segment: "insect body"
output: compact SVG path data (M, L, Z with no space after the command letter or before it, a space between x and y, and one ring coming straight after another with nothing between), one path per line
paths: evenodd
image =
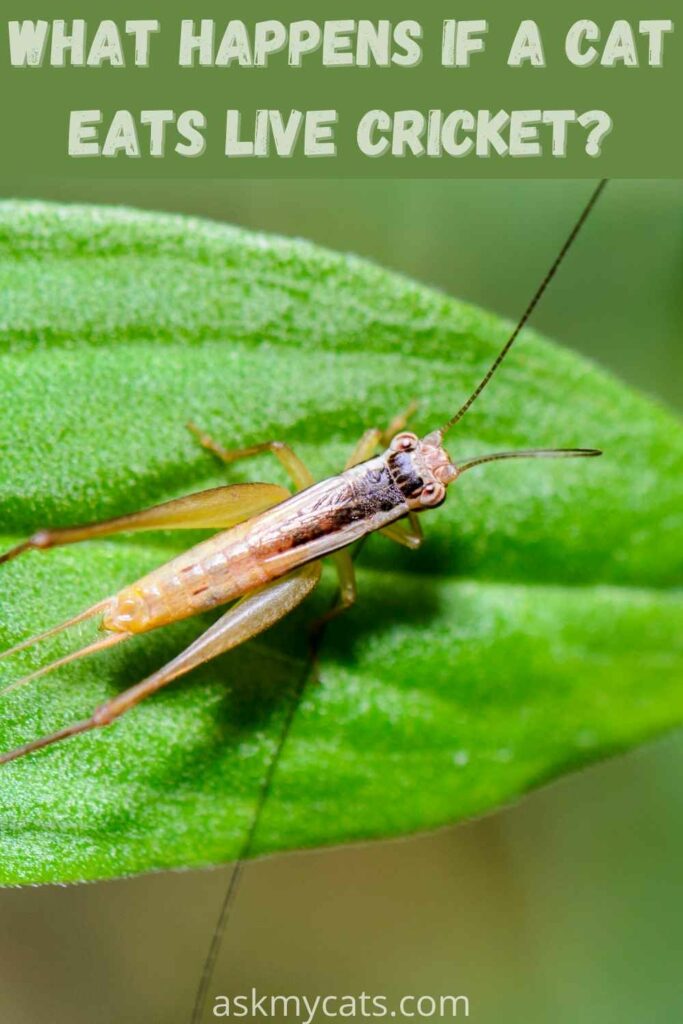
M445 486L457 473L443 449L419 441L415 435L400 433L386 453L311 486L279 504L190 549L113 597L103 613L103 625L106 630L140 633L229 602L300 567L342 549L368 533L387 527L413 510L440 504L445 496Z
M214 488L106 522L55 530L43 530L0 557L2 563L32 548L41 549L131 530L212 527L222 531L66 622L21 643L0 655L4 657L86 619L101 616L102 635L89 645L12 684L16 687L58 666L126 640L132 636L231 602L237 602L187 649L151 676L101 705L90 717L0 755L0 765L65 738L108 724L150 694L186 672L265 630L301 602L320 579L322 557L332 556L340 579L340 600L327 619L355 601L355 580L349 545L375 530L409 547L418 547L422 537L417 514L444 502L447 489L463 472L486 462L507 458L593 456L601 453L594 449L536 449L496 453L458 462L452 461L443 444L444 435L457 423L492 378L543 293L600 192L602 185L596 190L555 263L515 329L482 381L454 416L444 426L420 438L404 429L412 408L394 420L385 431L369 430L364 434L341 473L316 484L308 469L287 445L274 441L230 452L190 425L202 444L227 463L268 450L280 460L298 491L293 495L278 485L254 483ZM386 446L382 454L375 455L378 445Z

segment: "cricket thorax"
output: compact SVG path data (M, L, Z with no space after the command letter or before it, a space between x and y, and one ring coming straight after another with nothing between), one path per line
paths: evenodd
M438 506L445 500L447 485L457 477L457 471L441 443L441 437L437 434L429 435L421 440L413 433L403 432L393 438L385 456L387 466L393 480L411 510L417 511Z

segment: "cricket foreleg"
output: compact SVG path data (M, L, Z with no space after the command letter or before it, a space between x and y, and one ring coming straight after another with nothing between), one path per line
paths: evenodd
M320 562L314 562L245 596L183 652L162 668L144 680L96 708L91 716L46 736L30 742L0 756L0 765L69 737L109 724L145 698L180 676L257 635L274 624L297 606L308 595L318 582L321 570Z
M33 549L41 550L123 532L162 529L196 529L207 528L226 529L280 502L289 496L289 491L277 485L262 483L247 483L209 489L163 503L137 512L98 522L72 527L39 530L26 540L0 556L0 563L8 561L25 551Z
M270 452L278 459L297 489L301 490L313 484L315 480L309 469L290 447L284 442L273 440L260 443L240 449L227 449L204 432L194 424L190 422L186 426L204 448L215 455L223 462L227 464L266 452Z

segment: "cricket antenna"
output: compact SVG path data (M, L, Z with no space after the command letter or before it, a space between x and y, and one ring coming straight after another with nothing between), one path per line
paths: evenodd
M513 344L531 316L537 305L556 273L591 212L607 183L607 179L602 179L596 187L576 222L572 230L540 285L536 291L510 336L484 377L465 402L450 420L435 432L443 437L466 413L485 388L507 355Z
M566 449L521 449L488 454L464 460L455 464L458 475L474 467L490 462L508 459L531 458L560 458L583 457L597 457L603 454L600 449L572 448Z

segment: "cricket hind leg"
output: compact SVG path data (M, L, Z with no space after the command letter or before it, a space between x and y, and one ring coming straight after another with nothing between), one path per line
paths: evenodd
M290 494L286 489L275 484L248 483L208 489L129 514L93 523L72 527L38 530L31 537L0 555L0 565L31 549L41 550L125 532L161 529L196 529L207 528L226 529L285 499Z
M0 756L0 765L75 735L108 725L144 699L185 673L241 644L270 627L300 604L320 580L321 562L314 562L245 596L184 651L159 670L135 685L97 707L91 716L50 734L24 744Z
M41 546L54 546L127 531L172 528L213 528L226 529L281 501L290 495L287 489L275 485L254 483L214 488L167 502L139 512L83 527L74 527L50 532L50 543ZM1 660L97 615L105 613L112 599L111 596L64 622L29 638L0 653ZM94 643L52 663L10 685L11 689L68 662L111 645L114 641L105 636ZM120 633L123 638L129 634Z

